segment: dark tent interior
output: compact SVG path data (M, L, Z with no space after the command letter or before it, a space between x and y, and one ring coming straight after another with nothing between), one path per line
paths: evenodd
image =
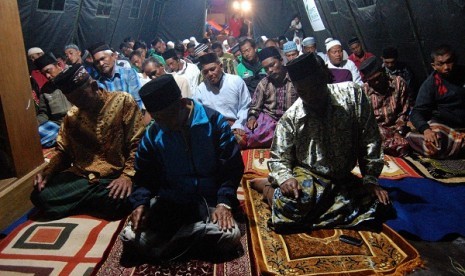
M326 53L325 41L328 37L338 39L347 53L351 53L347 42L357 36L365 50L380 58L386 46L398 48L399 59L411 69L415 78L416 91L432 72L431 51L440 44L448 44L456 52L456 64L465 65L465 0L0 0L0 32L1 42L0 95L0 231L0 273L17 271L12 261L22 254L18 248L36 249L36 244L28 245L29 240L10 238L9 233L19 234L29 213L34 207L30 199L35 176L47 166L48 152L41 147L31 90L31 71L36 68L27 55L27 49L38 47L57 56L64 56L64 45L75 44L84 50L96 42L104 42L117 51L124 40L129 37L146 42L148 47L155 38L179 43L194 36L199 41L205 38L208 28L226 28L234 14L240 14L249 24L248 36L258 42L262 37L277 38L284 36L292 41L294 34L289 27L296 15L300 17L304 37L315 37L318 52ZM455 175L455 169L446 168L445 176L454 175L458 180L454 182L439 181L437 175L426 173L417 167L407 171L408 177L380 179L380 184L414 215L426 205L418 190L425 188L431 201L438 199L450 204L443 208L451 208L451 216L433 212L422 227L412 222L410 226L419 232L450 226L455 230L437 239L425 239L404 229L392 239L394 245L388 253L390 262L374 265L403 267L398 270L361 270L354 272L322 273L317 275L370 275L374 271L376 275L465 275L465 248L464 229L460 229L464 212L456 212L465 208L465 159L461 160L460 174ZM264 243L279 239L253 239L253 235L274 232L265 226L260 230L249 230L259 224L247 222L243 224L247 246L249 271L244 272L231 261L228 274L226 266L211 265L202 274L198 271L182 273L175 275L214 275L247 275L301 275L298 271L307 267L282 268L277 260L272 259L269 271L260 271L264 262L253 254ZM348 268L359 255L366 254L378 259L376 243L372 239L369 247L352 247L357 253L342 252ZM113 275L102 271L109 268L99 261L89 268L63 270L60 275ZM100 224L101 229L112 231L112 236L103 238L114 244L125 225L125 221L114 225ZM255 157L243 155L243 160L271 160L268 152L254 151ZM232 7L235 2L250 2L250 9L239 12ZM37 275L58 274L41 267L46 265L37 263ZM109 259L118 259L109 246L101 255ZM330 260L316 265L340 267L339 261ZM246 191L241 193L243 209L254 209L243 202L249 196ZM121 275L141 275L125 269L121 267ZM400 253L396 252L405 242L410 250ZM424 165L411 161L402 163L407 167ZM29 259L34 265L41 259L40 254ZM70 262L60 251L56 259ZM92 262L98 257L92 256L79 263ZM388 225L390 233L398 230L393 225ZM244 177L240 185L244 186L249 180ZM322 239L331 239L330 235L325 232ZM276 252L289 250L276 246ZM402 261L409 262L410 267L401 265ZM439 216L441 223L432 227ZM411 190L401 190L403 184ZM331 248L321 254L331 254ZM13 246L6 246L12 241L17 243ZM366 266L372 259L364 260ZM168 276L178 271L170 270ZM408 226L410 217L405 217ZM392 164L385 160L385 166ZM96 238L85 241L95 242ZM52 227L62 227L59 223ZM295 243L296 249L302 245ZM445 190L451 194L442 194ZM83 251L76 255L85 255Z
M284 35L290 36L287 28L294 14L299 14L302 19L304 32L308 36L314 36L317 40L318 48L324 51L324 40L330 36L339 39L347 50L346 42L353 36L359 37L366 49L380 57L383 47L392 46L399 48L400 59L408 64L419 79L424 79L431 69L429 53L433 47L443 43L450 44L459 54L460 61L464 59L460 55L465 49L465 1L455 0L339 0L315 1L317 8L326 28L321 31L313 32L303 1L297 0L253 0L253 12L249 15L252 21L254 39L264 35L270 38ZM158 35L166 41L176 41L195 36L198 41L202 38L209 7L217 2L229 2L210 0L79 0L26 0L18 2L26 49L33 47L41 47L45 50L59 53L66 44L74 43L81 47L86 47L98 41L104 41L117 48L124 38L130 36L148 42ZM223 14L229 11L223 8Z

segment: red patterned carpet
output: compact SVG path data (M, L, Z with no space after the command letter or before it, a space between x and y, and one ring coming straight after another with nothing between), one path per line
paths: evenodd
M200 260L178 261L172 262L165 264L144 264L132 266L124 265L121 257L123 252L123 244L118 238L110 250L108 257L103 260L98 266L94 274L103 276L112 275L119 275L123 276L130 275L171 275L169 276L194 275L237 276L242 276L253 275L249 252L249 242L246 223L238 223L242 234L241 242L245 253L241 257L227 262L219 263L214 263Z

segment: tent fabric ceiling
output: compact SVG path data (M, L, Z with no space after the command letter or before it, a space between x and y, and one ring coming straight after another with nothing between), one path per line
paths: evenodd
M253 4L253 21L254 36L276 37L284 34L290 38L292 34L287 30L293 15L299 12L306 36L314 36L317 40L318 49L324 52L324 40L328 37L337 37L348 51L346 43L352 36L358 36L368 51L380 56L383 48L387 46L395 46L399 48L400 60L407 62L419 79L424 79L431 70L430 66L429 53L433 47L442 43L450 43L459 54L465 52L465 0L314 0L327 30L314 32L306 14L303 0L251 0ZM61 52L65 44L74 43L84 48L94 42L104 40L116 48L125 37L130 36L150 42L156 35L168 40L183 39L193 36L201 38L203 34L207 4L207 0L112 0L111 12L108 17L96 17L99 0L66 0L63 12L52 12L37 10L38 2L48 0L18 0L23 32L26 48L37 46L47 51ZM139 18L130 18L131 9L134 3L140 3Z
M104 41L116 49L125 37L131 36L149 43L155 36L160 36L167 40L181 39L192 36L202 38L206 8L206 0L187 1L183 0L143 0L139 1L129 0L112 0L109 16L96 16L99 1L93 0L66 0L63 11L45 11L37 8L40 0L18 0L18 3L26 49L33 47L40 47L47 51L51 51L55 53L62 53L64 45L74 43L81 47L85 48L95 42ZM130 18L132 3L140 3L138 18Z

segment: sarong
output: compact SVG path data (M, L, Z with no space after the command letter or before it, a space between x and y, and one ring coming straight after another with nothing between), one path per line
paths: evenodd
M382 145L384 153L388 155L396 157L400 157L404 156L408 154L410 150L410 147L408 141L404 138L403 138L399 140L394 139L395 135L395 129L391 128L383 127L379 127L379 129L382 139Z
M356 226L364 222L375 219L381 205L370 189L362 184L362 180L354 176L349 176L345 179L336 182L320 177L306 169L301 167L296 167L293 171L294 175L298 182L301 190L298 200L283 196L280 188L275 189L273 200L271 227L274 227L277 232L289 230L302 229L308 230L322 228L348 228Z
M44 216L51 219L58 219L66 216L78 214L89 214L108 219L120 219L130 213L130 207L127 199L114 199L108 196L110 191L107 187L114 179L100 179L95 183L90 183L88 179L66 171L56 175L49 180L42 191L34 189L31 195L31 200L34 205L41 210Z
M439 138L439 145L437 148L434 144L424 141L424 134L410 132L406 137L406 138L410 145L413 150L421 155L431 158L438 159L448 159L457 158L464 154L465 142L465 132L462 130L457 130L449 127L443 124L433 122L429 122L430 127L432 131L438 134Z
M271 145L273 139L274 133L277 123L277 121L267 114L263 112L261 112L258 117L257 122L258 126L254 130L250 130L247 126L245 127L247 146L246 144L246 148L269 148Z

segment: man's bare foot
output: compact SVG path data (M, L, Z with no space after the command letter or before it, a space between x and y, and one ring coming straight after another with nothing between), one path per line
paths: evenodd
M263 193L264 188L267 186L271 185L268 180L267 178L255 178L250 181L250 186L255 190L260 193Z

